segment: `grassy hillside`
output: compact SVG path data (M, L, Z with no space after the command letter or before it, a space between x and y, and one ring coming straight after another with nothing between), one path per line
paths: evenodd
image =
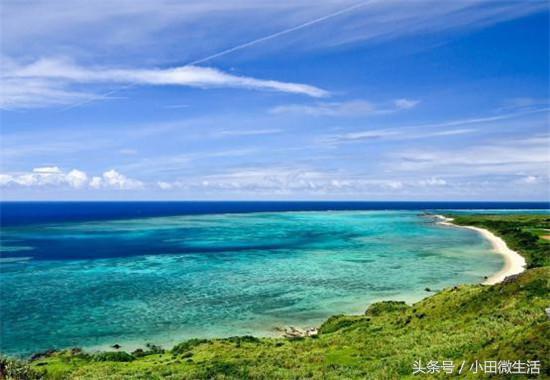
M88 354L76 350L53 353L28 364L4 360L4 373L20 373L19 378L80 379L154 379L158 378L185 379L300 379L304 378L325 379L364 379L425 378L430 376L412 376L413 363L420 359L424 365L431 360L453 360L456 368L465 360L468 368L474 360L542 360L541 377L550 377L550 367L546 361L550 356L550 322L544 310L550 306L550 267L543 266L548 262L549 242L540 238L550 226L548 217L516 216L460 216L456 222L486 227L502 235L510 245L526 256L532 268L511 281L491 286L463 285L446 289L411 306L398 302L384 302L371 305L363 316L334 316L323 324L317 337L290 339L259 339L252 337L239 337L224 339L186 341L166 352L150 346L147 351L130 354L121 352ZM463 371L466 377L483 378L482 374ZM441 371L439 377L447 377Z

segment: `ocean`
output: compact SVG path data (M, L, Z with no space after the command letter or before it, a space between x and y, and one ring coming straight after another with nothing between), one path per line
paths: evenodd
M1 353L15 355L28 355L34 352L78 346L89 350L104 349L116 343L129 351L149 343L170 346L185 339L242 335L272 336L278 334L277 328L289 326L314 327L333 314L363 312L369 303L387 299L415 301L427 295L425 288L435 290L461 283L477 283L503 266L503 258L491 251L490 244L474 231L437 225L424 211L487 212L548 212L548 203L428 202L2 202L0 206L0 291Z

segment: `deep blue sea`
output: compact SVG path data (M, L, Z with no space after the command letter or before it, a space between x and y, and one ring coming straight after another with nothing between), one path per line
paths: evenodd
M104 349L116 343L126 350L142 347L148 342L168 346L191 337L218 337L248 334L267 336L278 334L276 328L290 325L304 327L317 325L332 314L363 312L368 304L381 299L397 299L412 302L426 296L425 288L438 289L460 283L475 283L502 268L503 259L491 250L491 245L473 230L437 225L424 211L452 210L461 212L548 212L548 203L423 202L8 202L0 203L1 218L0 247L0 352L9 354L24 355L52 348L82 347L88 349Z
M550 202L382 202L341 201L337 202L323 201L280 201L276 202L268 201L233 201L145 202L128 202L0 202L0 225L5 226L40 223L122 219L131 218L163 216L190 215L233 213L273 212L294 211L314 211L405 210L419 211L432 210L550 210Z

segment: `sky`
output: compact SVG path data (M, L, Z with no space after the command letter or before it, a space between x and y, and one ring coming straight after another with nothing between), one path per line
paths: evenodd
M373 1L192 1L99 0L3 1L0 6L0 110L0 188L2 200L439 200L550 201L549 6L547 1Z

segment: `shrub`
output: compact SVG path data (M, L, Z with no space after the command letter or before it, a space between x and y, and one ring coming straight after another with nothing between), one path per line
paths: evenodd
M132 352L133 357L142 357L155 354L162 354L166 351L161 347L150 343L146 343L146 350L139 348Z
M373 304L369 306L365 314L368 315L377 316L389 312L402 311L406 310L410 307L405 302L401 301L384 301L382 302L378 302Z
M206 339L191 339L177 345L173 347L172 352L172 353L177 354L181 354L185 352L189 351L193 348L201 344L208 342Z
M322 334L331 333L341 329L353 325L357 321L357 317L352 317L340 315L330 317L326 322L324 322L320 327L318 332Z
M19 360L15 359L7 358L0 356L0 379L15 380L30 380L41 379L42 375L31 368L26 361Z
M123 351L119 351L121 352L103 352L97 353L92 356L92 360L98 362L108 361L119 362L129 362L135 360L135 357L128 353Z

